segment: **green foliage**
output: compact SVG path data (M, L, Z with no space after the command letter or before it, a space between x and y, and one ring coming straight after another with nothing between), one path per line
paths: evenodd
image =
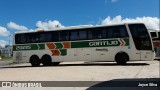
M2 59L3 60L8 60L12 59L12 57L6 56L2 54L1 56L0 54L0 56Z

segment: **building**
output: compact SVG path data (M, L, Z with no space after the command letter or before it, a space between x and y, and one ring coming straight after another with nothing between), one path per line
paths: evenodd
M11 57L13 53L13 47L9 45L6 45L5 48L0 48L0 54L3 55Z

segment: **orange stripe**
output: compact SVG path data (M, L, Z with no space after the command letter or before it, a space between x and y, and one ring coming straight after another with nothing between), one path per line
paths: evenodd
M55 49L56 48L55 44L51 43L47 43L48 48L51 49Z
M63 42L63 46L65 47L62 48L70 48L70 42Z
M59 50L51 50L52 54L52 56L59 56L60 54Z

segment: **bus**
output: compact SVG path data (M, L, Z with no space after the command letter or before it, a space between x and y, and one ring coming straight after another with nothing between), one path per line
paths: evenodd
M152 31L150 32L152 37L153 44L155 51L155 55L156 53L155 59L158 60L159 59L160 61L160 30L156 31Z
M58 28L55 30L50 30L48 31L42 30L30 32L23 32L15 33L14 37L13 54L13 58L15 62L26 62L31 63L32 66L40 66L41 63L45 66L58 65L62 62L81 61L93 62L98 61L98 62L103 61L103 62L110 61L114 61L118 64L121 65L125 65L128 61L132 61L153 60L155 55L154 48L153 49L152 39L150 34L143 23L126 23L122 24L113 25L101 26L80 26L74 27Z

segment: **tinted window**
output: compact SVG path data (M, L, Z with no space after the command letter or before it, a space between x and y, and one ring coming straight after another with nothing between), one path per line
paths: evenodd
M48 32L44 33L40 33L38 39L39 37L39 42L52 42L52 33Z
M59 34L59 41L69 41L69 35L70 37L69 31L60 31Z
M48 32L44 32L46 33L32 33L20 34L16 34L15 37L15 43L18 44L32 43L48 42L52 42L53 41L52 38L52 33Z
M120 26L101 27L94 28L80 29L72 30L56 31L40 32L29 33L23 34L17 34L15 37L16 42L17 44L20 43L18 44L29 43L36 43L47 42L51 42L68 41L81 40L100 39L115 38L119 38L128 37L128 34L124 25L122 25Z
M77 30L73 30L71 31L70 40L78 40L79 38L78 39L79 35Z
M87 38L87 30L79 30L79 40L86 40Z
M144 24L132 24L130 25L129 26L130 30L133 38L133 40L137 49L140 50L152 50L151 41L149 36L149 32L148 34L146 27L145 28Z
M55 42L59 41L59 33L61 32L57 31L56 32L52 32L53 37L52 35L53 39L53 42Z
M105 36L105 30L102 28L93 28L89 30L88 31L88 38L91 39L101 39L105 38L106 34Z
M123 25L121 26L115 26L107 27L107 31L108 29L107 33L108 31L107 36L109 38L121 38L128 37L128 34L125 26Z
M21 44L26 43L26 34L16 34L15 37L15 43L17 44Z

